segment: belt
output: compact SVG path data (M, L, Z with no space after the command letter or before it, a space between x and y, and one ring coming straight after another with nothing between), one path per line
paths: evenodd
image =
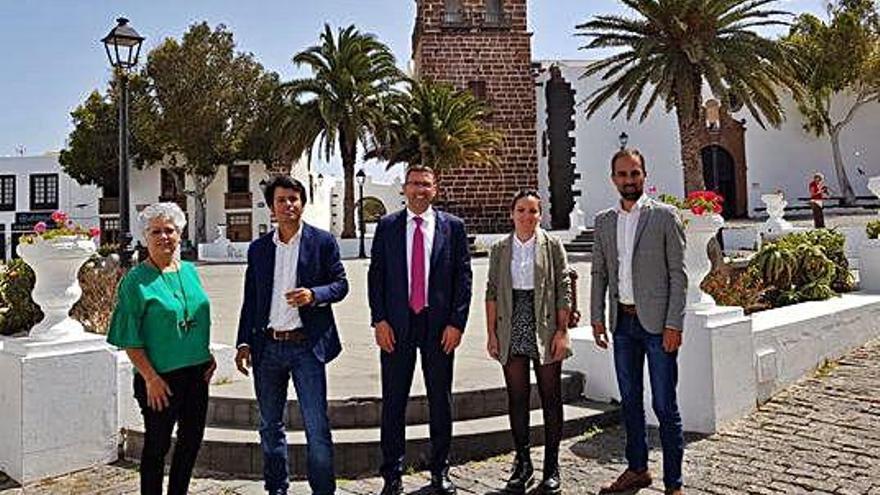
M308 341L307 335L303 332L303 328L299 328L287 330L279 330L271 328L268 328L264 331L268 339L275 341L281 341L292 342L298 344L304 343Z
M636 307L633 303L633 305L628 304L618 303L618 307L619 311L628 315L635 315L637 314Z

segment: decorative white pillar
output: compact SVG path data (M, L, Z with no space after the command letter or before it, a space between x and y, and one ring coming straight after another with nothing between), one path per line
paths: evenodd
M711 296L701 290L700 284L711 269L711 264L707 252L707 247L711 238L715 236L724 223L723 218L718 214L711 214L697 215L688 210L682 210L682 216L685 223L685 233L687 243L685 253L685 267L688 279L687 298L687 309L708 309L715 306L715 301Z
M859 247L859 285L861 290L874 293L880 293L880 239L865 239ZM869 179L867 186L870 191L880 199L880 175Z
M77 278L79 268L96 250L93 242L83 237L71 236L18 245L18 253L34 270L36 277L33 299L43 310L45 318L32 329L27 337L3 338L0 353L0 420L0 469L21 484L113 461L117 458L118 433L117 408L117 373L114 352L102 336L84 332L82 324L69 317L69 311L82 294Z
M784 198L782 193L761 194L761 199L764 203L769 217L759 228L759 233L766 238L774 238L784 234L792 232L796 230L792 224L784 219L785 212L784 210L788 203Z

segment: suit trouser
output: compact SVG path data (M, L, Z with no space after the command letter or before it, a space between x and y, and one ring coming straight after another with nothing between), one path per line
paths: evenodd
M400 478L404 470L406 409L409 398L415 365L417 349L421 354L421 364L429 405L430 424L429 428L432 448L431 473L438 474L447 468L452 435L452 384L454 353L446 354L441 347L440 335L428 339L427 310L418 315L410 314L410 340L398 339L392 353L381 351L382 387L383 406L381 428L381 446L384 460L379 473L386 479Z
M160 412L150 408L147 402L146 383L139 373L135 373L133 386L135 397L139 404L144 419L145 433L140 468L140 486L142 495L160 495L162 491L164 462L167 453L170 448L173 429L177 424L177 438L169 472L168 495L183 495L187 494L192 473L204 434L208 401L208 385L203 376L209 364L206 363L178 369L160 375L170 388L169 405Z
M327 388L325 364L319 361L310 348L293 342L280 342L270 341L265 344L254 364L254 384L260 412L260 432L264 463L264 482L266 491L287 489L289 485L288 448L286 440L284 419L287 402L288 382L292 379L305 428L307 443L307 476L312 493L322 495L334 493L336 488L334 470L334 453L327 409Z
M621 399L623 421L626 432L626 455L629 470L640 471L647 469L648 455L643 397L644 366L647 359L653 402L653 409L658 419L663 455L664 484L668 488L678 488L682 486L682 464L684 445L681 418L677 403L678 366L677 361L678 351L670 353L663 350L662 335L648 333L641 324L637 316L620 312L613 338L614 361Z

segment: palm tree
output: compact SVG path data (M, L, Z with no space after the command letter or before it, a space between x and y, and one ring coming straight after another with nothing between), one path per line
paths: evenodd
M311 153L317 144L326 160L335 155L338 146L344 174L344 214L342 238L355 238L354 205L354 171L359 141L363 146L370 141L373 132L384 125L386 100L403 76L395 64L395 59L389 48L372 35L360 33L353 25L338 30L335 37L329 25L325 25L319 44L294 55L293 62L298 66L309 66L313 77L294 80L282 85L281 91L285 99L285 107L277 123L283 145L279 146L295 157Z
M429 81L409 80L407 93L396 96L389 108L389 117L387 126L376 136L377 144L367 152L365 158L379 158L387 161L387 169L399 163L430 166L438 173L462 164L498 166L499 162L497 153L501 143L501 134L484 125L484 119L488 116L489 108L467 91L457 91L451 84Z
M675 110L678 123L686 192L703 189L699 134L702 124L702 89L705 82L715 97L729 107L744 105L762 128L766 122L775 127L780 125L784 116L777 92L780 87L797 89L786 53L780 44L756 34L755 28L787 24L779 19L789 13L765 8L776 0L620 0L639 15L634 18L604 14L577 26L578 35L592 39L581 49L612 48L624 50L587 66L583 78L602 73L602 85L587 97L587 113L589 118L615 95L620 99L612 119L625 111L627 120L631 118L642 104L643 95L649 94L639 117L642 122L658 101L662 101L667 112Z

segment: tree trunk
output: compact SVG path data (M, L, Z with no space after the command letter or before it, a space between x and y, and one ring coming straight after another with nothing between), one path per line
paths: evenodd
M855 195L847 175L840 147L840 129L829 129L829 135L832 147L833 159L835 171L838 181L840 195L844 199L840 202L844 205L852 205L855 201Z
M344 131L340 130L339 136L344 176L344 206L343 226L341 238L356 238L354 211L355 206L354 191L354 170L356 159L356 142L350 139Z
M206 190L215 177L211 176L204 176L196 175L194 178L194 199L195 207L194 216L195 234L196 236L195 241L197 245L206 242Z
M701 145L699 132L701 124L700 113L700 108L698 105L690 115L677 108L677 114L684 181L685 194L695 191L705 189L705 185L702 168Z

